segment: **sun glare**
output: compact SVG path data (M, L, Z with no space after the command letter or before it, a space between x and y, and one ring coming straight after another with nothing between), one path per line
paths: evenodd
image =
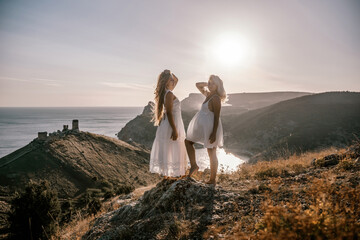
M226 35L218 38L213 44L212 49L212 53L214 60L225 65L230 66L247 66L253 62L255 56L255 52L251 42L244 38L238 36L232 35Z

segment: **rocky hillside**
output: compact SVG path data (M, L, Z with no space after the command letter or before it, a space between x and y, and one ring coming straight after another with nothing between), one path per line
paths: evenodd
M0 181L1 189L12 192L15 190L22 189L30 179L37 180L48 180L53 188L58 191L59 197L64 198L73 198L84 192L88 188L99 188L109 184L113 186L130 185L136 187L150 184L159 180L159 176L149 173L148 169L149 163L149 151L138 146L134 146L119 140L105 136L86 132L77 132L69 130L67 132L61 133L57 136L49 137L45 140L34 139L31 143L20 149L0 159Z
M293 153L329 147L331 146L342 147L349 145L356 137L360 138L360 93L342 92L331 92L304 96L283 101L266 107L248 111L236 111L235 108L253 108L278 100L296 95L290 93L286 94L263 93L257 102L256 94L250 94L230 95L229 102L238 102L236 106L223 106L221 118L224 130L225 148L229 151L236 154L251 157L253 162L261 159L270 160L282 155L285 156ZM130 121L118 134L118 138L127 142L130 138L134 141L143 144L150 149L157 129L150 123L151 111L145 111L142 115ZM182 111L185 129L195 113L194 111ZM183 100L184 106L190 105L192 99L197 102L204 97L195 94ZM245 99L243 104L239 104L240 99ZM265 100L265 95L269 95L269 100ZM144 109L150 109L149 105ZM300 95L305 93L295 93Z
M353 140L360 137L360 93L342 92L331 92L311 95L285 101L260 109L255 110L239 115L234 115L223 118L223 122L225 131L225 146L236 154L249 154L254 162L259 159L271 160L280 156L285 156L306 151L330 147L330 146L343 147L351 144Z
M154 140L156 132L156 128L153 122L151 122L152 116L152 109L154 106L154 102L149 102L147 106L145 106L143 112L135 118L127 123L121 130L117 135L118 139L128 142L135 142L144 145L145 148L150 149Z
M263 93L238 93L228 94L228 99L227 103L232 106L224 111L243 111L252 110L264 107L283 101L311 94L312 93L300 92L265 92ZM205 98L202 94L198 93L190 93L189 96L181 101L181 106L182 110L186 112L190 112L199 110Z
M286 160L281 159L271 162L260 162L256 164L245 164L237 172L230 174L219 174L217 187L201 183L209 177L207 173L195 175L196 180L192 179L175 179L163 180L150 190L145 192L141 198L131 200L132 196L128 195L129 201L117 210L105 213L90 223L90 230L81 238L86 240L97 239L290 239L358 239L360 230L360 215L358 201L360 197L360 145L358 144L348 149L339 150L331 149L320 152L309 153L299 156L294 156Z
M221 113L222 117L226 117L228 115L237 114L241 114L253 109L264 107L281 101L298 97L311 94L310 93L296 92L270 92L266 93L243 93L229 94L227 104L222 109ZM155 138L156 128L150 121L152 117L151 109L154 105L154 102L149 102L147 106L144 107L143 113L132 120L123 128L119 131L118 136L119 139L127 142L132 141L139 143L150 149ZM185 127L186 128L192 118L199 109L205 98L202 94L192 93L189 96L181 101L182 115Z

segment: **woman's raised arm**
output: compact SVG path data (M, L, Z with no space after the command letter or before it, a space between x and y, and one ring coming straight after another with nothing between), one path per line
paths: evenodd
M196 86L201 93L207 97L209 93L209 91L205 89L207 88L204 88L208 86L208 83L206 82L199 82L195 84L197 85Z

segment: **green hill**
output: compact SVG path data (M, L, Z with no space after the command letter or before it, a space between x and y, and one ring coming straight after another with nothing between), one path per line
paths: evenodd
M249 156L254 161L261 159L269 160L281 156L285 156L300 152L333 146L342 147L349 145L354 139L360 135L360 93L346 92L330 92L308 95L301 93L284 93L280 94L270 93L260 93L257 99L257 94L232 94L228 101L235 105L223 107L221 117L224 129L225 149L236 154ZM150 103L141 115L130 121L118 134L118 138L127 141L131 140L142 144L150 149L157 130L150 121L151 117ZM189 107L193 98L195 106L200 101L199 95L191 94L188 98L183 100L182 104L187 110L182 111L185 129L196 111ZM284 98L288 99L262 108L258 107ZM289 99L296 94L301 97Z
M99 188L110 185L114 186L129 185L136 187L153 183L159 180L159 176L149 173L148 169L149 163L149 151L113 138L86 132L74 132L70 131L60 137L49 137L44 141L36 139L24 147L0 159L0 182L1 188L11 192L19 189L23 189L25 185L30 179L37 180L48 180L53 188L57 190L60 197L65 198L78 196L88 188Z
M338 147L342 147L351 144L351 141L360 136L360 93L342 92L330 92L300 97L285 101L263 108L251 111L240 115L236 114L223 118L223 122L225 131L225 147L239 154L246 153L253 156L253 160L263 159L267 160L275 158L281 155L285 156L294 153L333 146Z
M226 118L227 115L247 113L250 110L261 108L284 100L295 98L301 96L309 95L311 93L297 92L267 92L263 93L236 93L228 95L228 101L221 111L222 118ZM126 126L121 129L118 134L119 139L127 142L131 141L139 143L150 149L156 134L156 128L151 121L152 115L151 109L155 103L149 102L147 106L145 106L143 113L127 123ZM201 93L191 93L189 96L181 101L182 117L186 129L191 119L200 108L205 98Z

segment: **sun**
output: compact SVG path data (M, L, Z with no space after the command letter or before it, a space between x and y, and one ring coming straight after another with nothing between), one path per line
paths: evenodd
M215 61L228 66L240 66L244 67L250 65L254 60L255 55L255 51L253 46L251 42L245 38L237 35L233 35L227 34L228 35L223 35L219 37L214 42L211 48L212 57Z

